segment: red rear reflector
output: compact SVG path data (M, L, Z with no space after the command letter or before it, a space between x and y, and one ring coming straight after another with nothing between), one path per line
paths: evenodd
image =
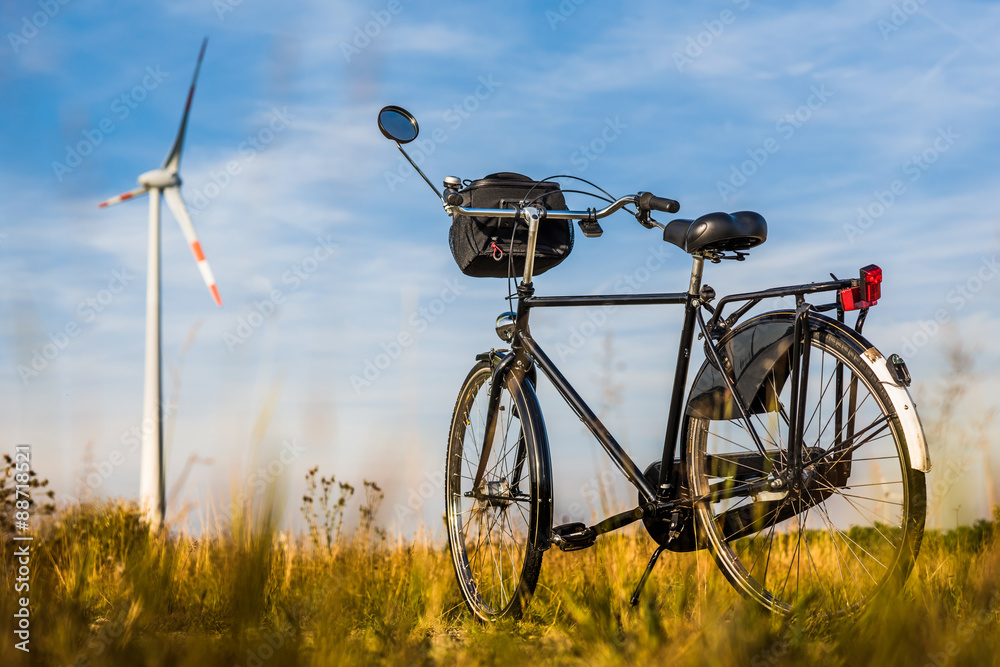
M875 265L870 265L861 269L860 275L864 297L865 301L869 302L873 305L880 299L881 295L882 269Z
M881 296L882 269L875 265L868 265L860 270L859 286L845 289L838 292L838 296L842 309L847 311L870 307L876 305Z

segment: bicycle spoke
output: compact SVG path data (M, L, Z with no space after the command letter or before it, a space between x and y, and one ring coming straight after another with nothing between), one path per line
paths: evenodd
M755 411L749 420L715 420L692 416L688 427L691 493L702 532L719 565L740 592L764 606L787 612L801 599L814 600L846 614L858 608L889 583L907 548L912 536L906 520L920 508L913 505L911 479L892 404L853 342L834 329L818 329L811 338L811 362L803 368L806 393L792 406L787 357L780 371L768 373L743 401ZM792 419L802 424L803 464L799 471L788 470L788 432ZM768 450L762 458L756 457L751 427ZM769 340L770 333L761 333L762 346ZM801 414L790 416L786 407ZM778 483L763 483L770 477Z
M822 423L822 414L821 410L823 403L823 399L831 383L836 376L832 374L823 387L816 405L810 418L803 429L803 433L808 432L809 428L812 424L813 420L819 412L819 419L818 423ZM823 376L823 367L826 355L821 355L821 366L820 377L821 383Z
M843 531L835 527L824 507L817 505L820 510L822 516L828 527L828 531L835 546L835 551L838 556L838 560L843 562L843 563L854 582L856 587L860 592L861 588L860 583L844 557L844 555L836 545L836 536L839 534L844 542L845 548L853 553L853 551L847 543ZM857 560L856 553L854 558Z
M736 442L717 433L709 432L709 434L719 439L727 442L748 452L754 453L755 454L759 453L757 449L748 447ZM732 422L726 422L729 423L734 423Z
M449 524L449 540L466 603L482 620L518 614L526 594L530 594L536 584L541 552L533 551L528 532L536 505L534 497L534 471L528 464L529 445L520 420L516 415L515 397L507 386L503 389L497 408L497 420L487 460L482 460L491 372L484 366L471 374L455 412L465 418L452 418L453 430L449 437L447 520ZM481 464L483 468L482 485L472 494L472 485ZM536 564L529 571L529 557Z

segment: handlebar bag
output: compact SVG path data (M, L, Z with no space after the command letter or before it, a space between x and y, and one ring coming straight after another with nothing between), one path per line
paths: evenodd
M463 274L474 277L504 277L522 275L527 252L528 226L525 220L517 218L478 217L455 215L449 234L449 244L454 258ZM545 181L539 182L517 173L501 172L471 182L461 191L463 208L513 208L531 205L543 207L548 210L565 210L566 204L558 183ZM535 252L534 275L540 274L556 266L568 256L573 247L574 233L570 220L543 219L539 223Z

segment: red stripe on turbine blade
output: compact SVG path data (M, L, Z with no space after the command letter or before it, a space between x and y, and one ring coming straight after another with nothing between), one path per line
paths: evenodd
M200 262L206 260L199 242L194 240L191 244L192 250L197 261Z
M128 192L109 199L99 204L99 208L103 208L116 203L133 198L136 195L132 192Z
M222 303L217 286L213 284L209 287L212 294L214 300L217 306L221 307Z

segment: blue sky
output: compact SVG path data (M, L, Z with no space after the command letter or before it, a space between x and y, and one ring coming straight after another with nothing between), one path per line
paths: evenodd
M706 278L720 293L850 275L872 261L885 270L884 297L865 328L877 347L906 356L927 421L948 377L948 349L959 340L975 359L957 420L977 443L937 453L943 517L984 515L997 428L981 416L997 406L998 216L992 204L1000 158L999 5L987 2L595 2L305 2L292 5L231 0L125 3L7 1L0 10L0 97L5 122L0 132L0 431L4 443L32 443L36 467L64 495L137 496L139 461L128 434L141 421L147 204L132 202L98 211L97 202L134 186L137 174L160 165L173 141L201 39L210 37L186 138L182 188L225 305L215 309L176 224L163 211L164 390L176 403L169 422L169 486L179 480L190 456L213 459L193 466L170 512L197 525L207 506L227 499L234 479L279 473L291 488L292 510L309 466L355 483L372 478L387 488L384 521L407 531L419 520L436 527L443 504L437 483L454 396L476 353L498 345L491 322L504 308L505 281L469 279L460 274L447 251L448 220L421 179L400 171L400 155L376 130L375 115L383 104L403 104L421 120L423 168L436 183L449 173L470 179L496 171L583 176L618 194L646 190L681 200L683 215L751 208L769 219L769 240L744 263L711 267ZM607 317L583 310L538 314L534 333L644 467L660 449L679 319L673 310L621 310ZM689 258L624 216L608 220L601 240L579 237L570 259L535 282L543 293L599 293L632 276L648 291L683 289ZM556 512L586 519L597 451L561 400L544 386L541 393L559 476ZM69 329L75 332L35 376L17 370ZM365 386L355 382L382 353L396 357ZM396 351L401 332L415 341Z

